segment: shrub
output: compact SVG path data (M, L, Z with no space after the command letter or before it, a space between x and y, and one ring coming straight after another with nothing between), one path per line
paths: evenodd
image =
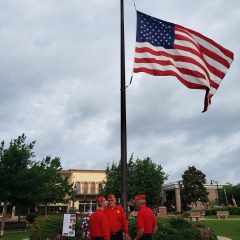
M190 222L187 221L183 219L174 218L170 218L169 221L170 226L175 229L179 230L180 229L184 229L191 228L191 226Z
M224 207L222 208L217 208L205 210L205 215L208 216L212 216L217 214L217 211L229 211L229 214L232 215L240 215L240 207L234 208L236 207Z
M35 220L37 216L37 214L35 213L31 213L27 215L26 218L27 221L32 224Z
M63 218L63 216L56 216L53 215L49 216L44 216L46 217L40 216L42 217L37 217L31 229L31 240L45 240L48 238L52 238L53 240L52 236L54 235L62 232Z

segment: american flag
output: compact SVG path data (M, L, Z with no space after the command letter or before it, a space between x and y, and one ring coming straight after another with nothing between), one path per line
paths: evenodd
M235 199L232 194L232 202L234 207L237 207L237 204Z
M210 39L197 32L179 25L161 20L137 11L137 30L135 54L134 67L134 73L142 72L156 76L174 76L187 87L193 89L201 89L206 90L203 113L207 110L209 104L212 97L219 86L233 60L233 53Z

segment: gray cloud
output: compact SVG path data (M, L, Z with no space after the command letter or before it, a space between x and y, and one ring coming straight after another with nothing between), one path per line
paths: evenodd
M120 55L119 4L111 0L75 1L15 1L1 1L0 26L0 131L1 139L8 141L25 131L30 140L37 139L36 154L39 159L47 155L60 156L64 168L105 168L108 163L120 159L120 96L119 61ZM164 169L169 175L170 180L178 179L188 165L195 165L207 174L208 179L213 178L220 181L240 182L238 160L240 143L239 110L240 99L239 94L240 83L238 78L240 70L239 47L240 36L237 30L240 26L240 14L238 1L232 1L227 4L222 0L189 3L185 0L179 1L173 0L159 4L157 0L145 1L136 1L138 9L159 18L174 22L196 30L212 38L235 53L235 60L217 92L207 113L202 114L204 91L188 90L172 77L157 78L140 74L134 75L133 83L127 90L128 156L132 153L141 158L149 156L158 163L163 165ZM126 80L130 79L134 52L136 15L131 1L125 1L126 63Z

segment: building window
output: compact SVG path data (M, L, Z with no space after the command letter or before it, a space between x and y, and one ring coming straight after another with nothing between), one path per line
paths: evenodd
M96 193L95 186L96 186L95 182L92 182L91 185L91 189L90 190L91 194L95 194Z
M100 194L103 188L103 184L101 183L99 183L99 194Z
M76 182L75 187L77 193L81 192L80 191L80 182Z
M88 192L88 182L84 182L84 194L87 194Z

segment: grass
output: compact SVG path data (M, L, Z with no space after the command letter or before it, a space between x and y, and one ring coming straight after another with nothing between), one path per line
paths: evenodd
M3 237L0 237L0 240L21 240L25 238L28 238L29 236L29 230L22 232L5 232Z
M204 224L208 227L214 230L219 236L223 236L231 238L233 240L240 240L240 220L235 219L231 219L225 220L226 219L216 220L206 220L208 219L204 220Z

